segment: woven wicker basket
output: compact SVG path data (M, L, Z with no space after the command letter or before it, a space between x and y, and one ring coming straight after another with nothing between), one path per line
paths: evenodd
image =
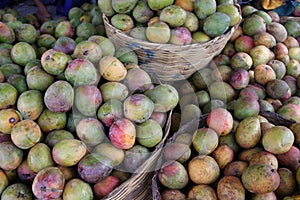
M153 43L133 38L121 31L111 25L108 18L103 14L103 18L107 36L114 44L117 48L122 47L128 47L132 49L137 53L140 62L139 66L148 72L152 79L163 81L175 81L185 79L191 76L196 71L206 66L214 57L220 53L228 41L239 24L236 25L229 30L224 34L204 43L197 43L189 45L184 45L182 46L170 44L161 44ZM236 6L240 12L240 8L237 3Z
M152 183L152 178L156 169L158 160L160 158L163 148L164 144L168 137L170 129L172 111L170 111L165 127L164 136L162 140L156 147L149 158L140 166L130 178L118 187L104 199L111 200L148 200L152 199L152 189L151 191Z

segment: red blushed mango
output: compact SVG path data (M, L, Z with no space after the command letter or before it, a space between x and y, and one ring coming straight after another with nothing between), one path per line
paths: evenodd
M163 185L171 189L181 189L187 185L189 178L188 180L188 175L187 171L184 166L180 163L176 161L168 161L164 163L161 168L158 175L159 180L162 184Z
M276 156L280 165L281 165L288 168L293 171L297 170L300 164L299 165L300 155L300 151L297 147L293 146L292 146L288 152L281 154L277 154Z
M242 52L249 53L250 51L254 46L254 41L252 37L244 35L239 36L234 42L234 45L237 52Z
M119 185L120 185L120 181L117 177L113 176L109 176L99 182L97 182L94 186L94 191L97 198L102 198L106 196L111 192Z
M274 52L276 58L279 59L283 56L286 55L288 55L289 51L287 47L284 43L280 43L280 42L276 44L272 51Z
M109 137L113 145L118 148L123 149L128 149L134 146L136 135L136 129L133 123L129 120L125 118L122 118L118 120L113 124L112 124L109 130Z
M220 135L227 135L232 130L233 126L233 118L230 112L223 108L217 108L213 110L212 110L208 116L207 121L208 126L213 129Z

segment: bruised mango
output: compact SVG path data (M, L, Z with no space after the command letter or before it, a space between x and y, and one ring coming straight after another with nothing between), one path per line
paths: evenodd
M65 186L65 179L63 174L59 168L55 167L48 167L44 169L40 171L39 171L34 180L32 186L32 191L35 196L36 197L40 199L54 199L58 198L62 195L64 186Z
M0 132L7 134L11 133L12 128L20 121L23 119L21 117L17 110L13 109L3 109L1 110L0 111Z

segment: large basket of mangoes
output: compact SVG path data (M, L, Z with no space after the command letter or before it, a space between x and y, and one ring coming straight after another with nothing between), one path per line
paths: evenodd
M196 71L204 67L211 61L214 56L219 54L237 27L241 20L240 7L235 1L229 0L197 0L193 1L189 0L164 0L160 1L154 0L114 0L110 1L104 0L99 0L98 5L103 13L104 23L107 35L114 43L117 47L124 46L131 48L136 52L139 58L141 67L147 71L153 77L165 81L174 81L185 79L190 76Z

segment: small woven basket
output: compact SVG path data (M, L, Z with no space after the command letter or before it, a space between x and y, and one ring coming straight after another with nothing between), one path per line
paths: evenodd
M114 44L116 48L123 47L128 47L134 50L139 58L139 64L141 68L148 72L152 79L168 82L186 79L192 75L196 71L206 66L214 57L220 53L236 29L239 23L222 35L214 38L208 42L191 44L192 45L183 45L163 44L153 43L133 38L111 25L108 18L103 14L103 18L107 36ZM236 6L241 14L240 6L237 3ZM241 15L240 16L240 22L241 20Z
M156 146L150 157L136 170L130 178L119 186L114 190L106 197L103 199L110 200L151 200L152 198L152 189L151 191L152 183L152 178L156 169L158 160L161 156L165 141L168 137L170 129L172 111L170 111L165 127L164 136L160 143Z

